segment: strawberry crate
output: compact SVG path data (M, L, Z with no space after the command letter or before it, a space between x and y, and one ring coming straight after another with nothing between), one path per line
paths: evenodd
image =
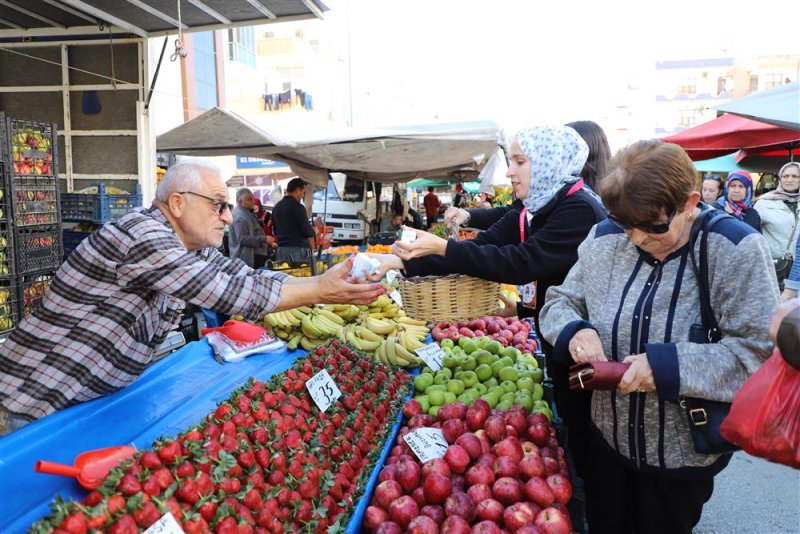
M3 152L7 155L6 159L11 162L10 172L13 177L30 176L49 176L54 179L58 173L54 165L57 160L56 153L56 138L57 130L55 124L6 117L4 114L0 114L0 137L2 137Z
M60 266L63 257L60 226L43 229L18 229L14 237L15 243L15 254L17 274L25 274L51 270L55 270Z
M6 337L17 325L19 321L18 298L15 280L12 278L4 278L0 280L0 337Z
M59 206L59 191L57 179L50 177L30 176L28 177L17 177L12 180L10 185L12 210L14 222L18 228L27 226L40 225L52 225L60 223Z
M55 272L47 272L22 275L16 278L16 282L18 293L18 304L20 311L20 319L30 314L33 310L41 301L48 290L55 276Z
M74 193L65 193L61 195L61 212L63 221L72 222L87 222L99 224L118 219L133 209L142 205L141 186L136 184L136 194L107 194L105 185L101 183L96 186L98 194Z

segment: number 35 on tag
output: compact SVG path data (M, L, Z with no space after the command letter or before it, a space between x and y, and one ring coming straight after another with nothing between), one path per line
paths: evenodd
M326 369L324 369L306 381L306 386L312 398L320 410L324 413L335 401L341 397L340 391Z

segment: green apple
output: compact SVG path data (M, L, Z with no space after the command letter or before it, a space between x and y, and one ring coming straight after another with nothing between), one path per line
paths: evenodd
M500 387L501 387L507 392L516 392L517 390L516 384L512 381L508 380L501 382Z
M535 400L539 400L543 398L543 386L539 383L534 383L534 387L532 393L531 391L531 395L534 399Z
M488 390L487 386L482 383L479 382L472 387L471 390L475 390L477 394L476 397L481 395L488 391Z
M475 337L477 348L480 350L484 350L489 342L489 341L493 341L487 336L480 336L476 338Z
M478 397L473 397L473 396L465 392L458 396L456 400L463 403L467 406L471 405L471 403Z
M464 370L473 371L477 368L477 364L478 365L476 361L471 355L467 355L464 361L461 365Z
M488 380L493 377L493 373L491 367L486 364L481 364L474 371L481 382Z
M454 347L454 343L452 339L446 338L440 342L440 346L443 348L448 348L452 349Z
M443 368L438 371L434 374L434 378L437 376L444 376L448 379L452 378L453 374L452 370L447 368Z
M449 404L455 402L457 397L456 394L453 393L447 390L444 394L445 401L444 404Z
M429 399L427 395L419 395L414 398L419 402L423 412L427 412L428 411L430 407L430 403Z
M534 400L533 409L531 410L535 411L539 410L540 411L543 409L550 410L549 406L547 402L541 399L536 399Z
M434 372L429 366L425 365L422 369L421 372L421 374L431 374L431 376Z
M431 391L439 391L443 392L446 391L446 386L441 384L433 384L424 390L424 394L429 395Z
M450 354L445 354L442 361L444 368L452 369L456 367L458 363L457 362L457 358L455 354L451 352Z
M506 391L502 386L498 385L496 385L488 388L488 392L496 394L498 398L505 393L506 393Z
M447 390L457 395L461 395L465 390L465 383L458 379L451 379L447 384Z
M471 338L463 337L459 339L459 344L466 354L471 354L477 350L477 346L476 342Z
M543 382L544 378L544 373L542 369L536 369L530 372L534 373L532 377L534 381L540 384Z
M474 387L478 382L478 377L474 371L465 371L462 376L462 380L466 388Z
M487 392L487 393L481 396L490 406L491 408L495 408L497 405L499 401L499 395L489 392Z
M484 348L488 351L493 354L499 354L503 347L501 343L496 340L490 339L486 344Z
M414 380L415 387L417 391L425 391L429 386L433 384L434 377L431 373L421 372Z
M516 381L516 385L518 390L523 390L532 393L534 389L535 382L531 378L527 377L521 377Z
M496 378L492 377L487 380L483 381L483 384L488 388L490 388L499 384Z
M428 410L428 414L434 418L435 419L437 418L439 407L438 405L434 405Z
M470 355L480 364L486 364L488 365L492 363L493 359L493 355L488 351L479 349Z
M515 382L519 379L519 374L516 368L510 366L508 367L501 368L498 374L498 378L503 382L508 381Z
M518 392L515 396L514 404L519 405L525 407L526 411L530 412L533 406L534 400L530 395L523 393Z
M505 399L507 400L502 400L497 404L496 408L504 411L510 409L513 404L512 400Z
M428 395L429 401L432 407L435 406L439 406L445 404L445 395L446 395L444 391L435 390L429 392Z
M521 351L515 347L511 346L507 346L500 351L500 355L502 356L511 358L512 362L516 362L518 357L521 355Z
M448 380L450 379L447 375L443 374L441 374L438 371L434 377L434 384L437 385L445 385Z

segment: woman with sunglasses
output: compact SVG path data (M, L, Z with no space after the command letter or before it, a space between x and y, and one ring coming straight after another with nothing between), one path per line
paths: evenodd
M779 285L783 288L783 282L791 270L793 261L797 261L794 255L800 233L800 210L798 206L800 199L800 162L791 162L784 165L779 172L779 185L777 189L762 196L755 204L755 209L759 212L762 222L762 232L768 242L772 256L774 268Z
M689 253L699 261L699 240L690 245L693 228L714 213L699 200L693 163L681 147L655 140L637 142L614 155L600 189L610 219L596 225L579 249L579 258L562 285L550 288L540 318L542 336L554 345L553 359L574 362L614 360L630 364L615 391L593 390L587 485L587 514L590 532L639 533L657 532L690 533L712 493L714 476L726 466L731 455L708 455L695 452L685 410L679 403L683 395L730 402L739 387L771 354L767 324L778 303L778 289L773 277L764 274L771 264L766 240L751 227L721 213L707 239L710 304L724 337L717 343L696 343L689 340L690 327L699 322L699 289Z
M753 183L749 173L744 171L735 171L728 174L724 190L724 194L712 205L717 209L722 210L736 218L748 224L758 231L761 231L761 219L758 213L753 207L752 199L753 195Z

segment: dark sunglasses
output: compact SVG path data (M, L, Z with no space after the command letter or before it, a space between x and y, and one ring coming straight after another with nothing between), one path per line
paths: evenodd
M185 191L183 192L179 192L179 194L188 194L200 197L207 200L218 209L218 214L223 215L225 211L233 208L232 204L226 201L223 201L216 199L197 193L189 191Z
M611 213L607 214L608 219L624 230L638 229L643 232L653 234L661 234L666 233L670 230L670 225L678 210L674 209L668 214L668 218L666 222L653 224L630 224L619 219Z

